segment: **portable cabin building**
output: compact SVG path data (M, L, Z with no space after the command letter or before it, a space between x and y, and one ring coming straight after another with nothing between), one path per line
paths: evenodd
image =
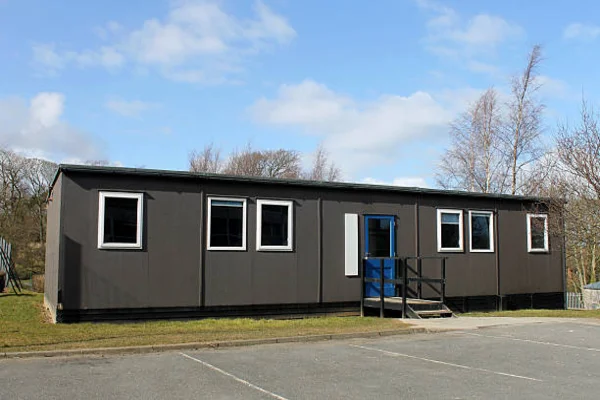
M406 256L446 256L445 303L455 311L488 310L515 308L564 308L565 281L562 240L548 232L548 208L542 199L525 197L345 183L252 178L158 170L68 165L60 165L49 194L45 283L45 303L55 321L72 322L85 320L280 315L343 312L357 313L362 296L378 295L376 284L364 283L360 274L368 275L370 266L365 256L394 259ZM395 271L386 264L385 278L395 278ZM420 295L424 298L435 295L425 289Z

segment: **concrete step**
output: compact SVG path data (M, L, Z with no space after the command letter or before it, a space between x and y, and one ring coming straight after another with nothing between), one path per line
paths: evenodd
M435 310L415 310L415 313L421 317L433 317L437 316L444 317L452 316L453 315L452 311L445 309L437 309Z

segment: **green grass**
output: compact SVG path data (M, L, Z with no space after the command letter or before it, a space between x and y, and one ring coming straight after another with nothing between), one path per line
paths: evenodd
M310 335L395 330L405 329L409 326L397 320L389 319L350 317L320 317L290 320L246 319L210 319L190 321L159 321L128 323L99 323L55 324L49 323L42 307L43 296L39 294L27 293L20 296L9 294L0 294L0 352L91 348L202 342Z
M593 318L600 319L600 310L548 310L542 309L538 310L532 309L523 309L525 310L508 311L478 312L461 314L461 316L472 317L543 317L566 318Z

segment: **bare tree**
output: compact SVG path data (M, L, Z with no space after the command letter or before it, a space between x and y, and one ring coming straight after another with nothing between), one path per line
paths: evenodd
M254 150L249 143L243 150L235 150L230 156L224 169L224 173L235 175L261 177L298 179L301 175L301 161L299 153L295 151L282 149L276 150Z
M223 165L221 158L221 150L211 143L206 145L205 145L202 151L198 151L194 150L190 152L188 157L189 165L189 171L197 173L218 173L222 171Z
M0 203L0 210L5 213L9 213L13 212L24 197L26 193L26 189L23 181L26 171L24 158L9 150L4 149L0 149L0 188L1 192Z
M249 143L242 149L235 149L230 155L227 161L223 172L230 175L253 176L258 177L263 176L265 168L264 163L264 158L261 152L253 149L251 144Z
M334 162L329 160L329 154L322 144L320 144L315 151L313 155L313 161L311 169L304 174L304 179L319 181L338 181L341 177L341 171Z
M574 128L564 125L559 127L557 138L557 152L560 160L567 172L577 179L579 183L576 187L579 195L595 196L600 199L600 132L598 120L598 116L594 109L588 105L584 98L580 112L581 120L580 125Z
M556 147L554 164L546 169L543 185L538 185L544 190L537 193L554 199L550 215L561 215L560 219L551 224L551 232L564 233L567 259L567 269L570 289L579 291L587 284L596 281L600 276L600 128L598 114L583 99L579 125L572 127L565 124L559 126L556 138Z
M15 258L18 272L24 276L33 272L42 272L44 267L44 250L46 223L46 200L49 187L56 168L55 164L44 160L27 158L5 149L0 149L0 235L14 244Z
M45 243L46 225L46 204L48 192L57 168L57 164L44 160L35 158L25 159L25 172L24 181L29 193L31 211L37 221L38 229L38 237L40 243Z
M445 188L487 193L494 192L502 192L506 184L506 177L505 158L501 149L501 111L495 89L489 87L468 110L450 124L451 145L442 158L436 178L439 185Z
M527 179L518 179L524 174L529 166L543 156L544 150L541 144L541 117L545 106L534 96L540 87L538 71L539 66L542 60L541 46L535 45L529 55L527 65L521 74L513 77L511 84L511 98L507 105L508 111L505 139L505 151L510 161L510 194L516 194L520 192L522 184Z

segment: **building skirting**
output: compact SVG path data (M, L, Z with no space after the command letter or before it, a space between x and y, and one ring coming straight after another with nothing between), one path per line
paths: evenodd
M149 308L105 309L83 310L58 310L57 315L57 321L66 323L79 322L87 322L141 320L170 319L232 318L244 317L257 318L279 318L283 319L296 318L301 318L309 316L329 315L354 316L360 314L360 302L339 302L337 303L309 304L285 304L263 305L235 306L193 307Z
M537 293L515 294L510 294L499 296L493 295L487 296L446 297L446 304L451 310L458 313L502 310L535 309L564 309L565 300L563 292L555 292L551 293Z
M104 309L82 310L57 310L56 315L56 321L65 323L80 322L122 321L141 320L168 319L234 318L239 317L266 318L301 318L310 316L329 315L354 316L360 313L360 302L336 302L338 303L306 304L288 304L232 306L196 307L151 308ZM447 297L445 303L452 311L459 313L485 311L528 309L564 309L564 293L560 292L553 293L537 293L504 295L500 297L494 295L482 296Z

